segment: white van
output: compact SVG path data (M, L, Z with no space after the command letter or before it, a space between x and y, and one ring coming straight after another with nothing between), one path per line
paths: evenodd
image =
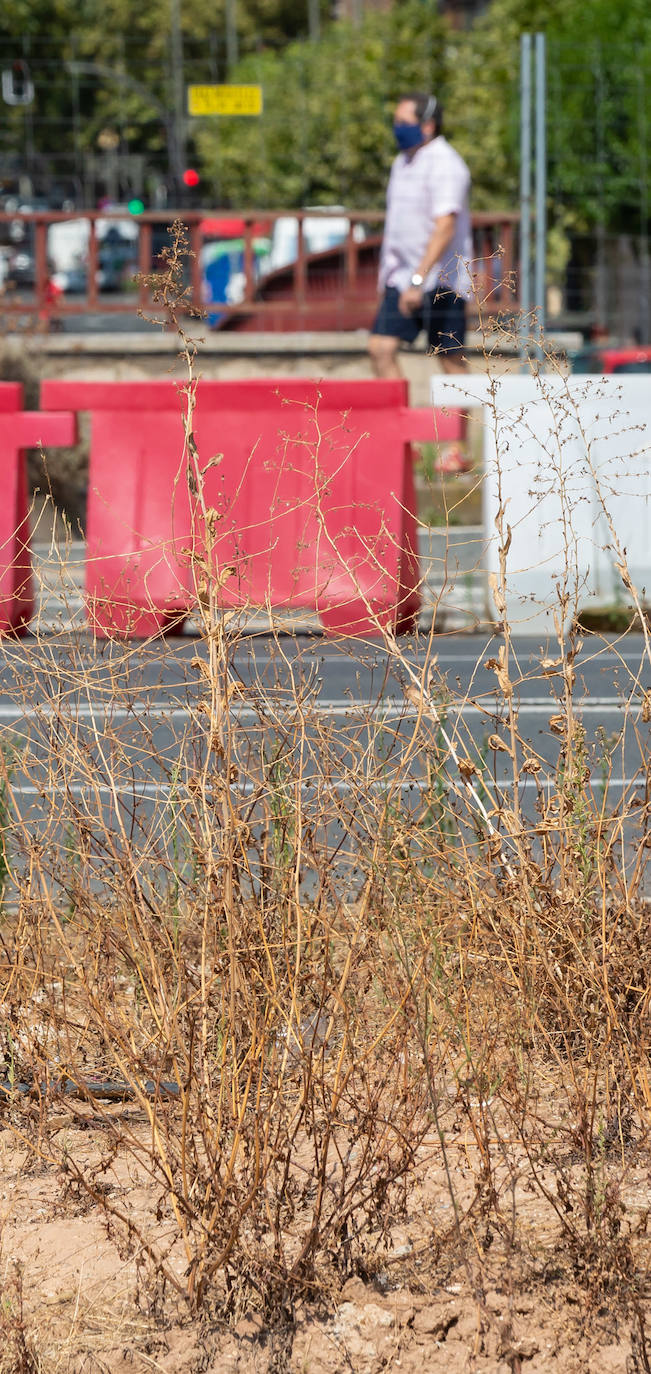
M310 254L326 251L346 241L350 227L350 221L345 214L345 206L305 206L307 212L303 222L303 233L304 251ZM260 263L261 275L280 269L296 261L298 254L298 220L296 216L280 216L273 225L270 254ZM361 242L365 236L363 225L355 225L354 232L355 242Z

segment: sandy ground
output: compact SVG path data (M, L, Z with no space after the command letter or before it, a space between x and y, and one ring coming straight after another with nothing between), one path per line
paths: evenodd
M436 1149L424 1147L421 1176L410 1191L406 1215L392 1232L392 1248L378 1255L374 1276L352 1278L297 1305L292 1326L270 1328L258 1312L244 1310L230 1324L220 1319L219 1303L210 1313L191 1319L169 1295L152 1311L151 1292L139 1277L138 1252L129 1252L108 1225L102 1210L64 1180L51 1165L34 1160L9 1129L0 1132L0 1161L3 1289L0 1299L0 1374L164 1371L168 1374L230 1374L258 1370L270 1374L323 1374L444 1371L451 1374L642 1374L650 1369L644 1320L651 1326L651 1302L644 1297L647 1262L645 1243L641 1242L635 1301L624 1277L609 1293L579 1284L555 1232L553 1212L529 1192L519 1209L518 1247L478 1226L463 1257L440 1240L450 1229L450 1206ZM106 1188L136 1218L154 1214L153 1199L146 1183L125 1160L113 1162ZM66 1147L79 1158L100 1158L102 1134L89 1122L86 1131L74 1125L65 1134ZM651 1200L647 1170L641 1167L628 1178L631 1217L640 1219ZM472 1194L467 1144L457 1157L459 1200Z

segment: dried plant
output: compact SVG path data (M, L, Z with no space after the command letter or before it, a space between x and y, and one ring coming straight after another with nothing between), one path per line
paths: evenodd
M506 617L510 581L507 491L498 500L499 575L493 586L495 616L480 663L458 691L437 664L434 632L425 631L416 651L377 621L381 681L361 690L350 673L348 701L335 714L320 700L319 641L290 641L274 628L264 640L264 663L221 595L231 571L218 563L218 522L205 494L205 462L195 442L196 349L181 331L189 378L183 390L182 461L193 508L193 540L187 551L198 607L197 642L169 647L174 690L156 691L161 645L116 643L90 655L84 631L37 631L34 642L4 645L5 692L16 703L12 769L3 769L0 854L6 867L3 1019L6 1111L16 1137L101 1210L117 1242L138 1259L142 1295L161 1305L171 1290L190 1307L235 1316L254 1306L272 1320L290 1322L298 1300L329 1298L352 1273L369 1276L391 1262L427 1150L443 1171L450 1207L446 1220L426 1214L428 1264L440 1274L456 1255L481 1305L489 1247L499 1243L506 1267L530 1253L523 1210L528 1191L545 1207L551 1241L538 1266L565 1265L590 1304L609 1292L625 1305L639 1301L637 1247L644 1247L645 1217L628 1209L628 1179L648 1153L651 1095L648 1073L649 925L644 883L648 850L648 636L619 638L621 723L616 740L589 734L580 708L580 664L608 659L611 643L580 630L569 500L566 563L556 606L556 641L526 662ZM60 1114L70 1123L101 1122L105 1147L99 1157L71 1149ZM547 702L544 748L522 726L522 704L533 687ZM646 621L613 526L610 532L624 589ZM125 1162L146 1206L114 1184ZM612 770L625 747L628 782L615 794ZM357 644L346 649L361 667L376 652ZM171 308L180 256L162 291ZM325 519L322 538L337 543Z

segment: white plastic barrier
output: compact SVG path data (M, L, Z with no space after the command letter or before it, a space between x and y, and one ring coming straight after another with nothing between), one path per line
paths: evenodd
M484 465L483 520L486 549L486 615L492 621L501 619L491 588L490 574L499 575L500 537L496 528L501 505L503 531L510 530L507 570L506 613L514 631L524 634L553 631L565 595L568 599L564 617L565 630L577 607L631 602L619 569L616 543L625 551L629 572L642 598L651 590L651 376L568 376L527 374L495 376L474 375L432 378L431 395L435 407L468 405L471 422L482 424Z

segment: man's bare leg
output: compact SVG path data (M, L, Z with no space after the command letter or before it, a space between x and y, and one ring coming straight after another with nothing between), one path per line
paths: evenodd
M391 336L371 334L369 338L368 351L374 375L380 379L401 379L403 374L398 361L399 340Z
M452 444L439 453L439 456L435 464L435 470L443 475L447 474L452 475L456 473L471 470L472 464L465 449L458 444ZM439 357L443 371L447 375L459 375L467 372L467 363L465 357L459 353L453 353L448 355L444 354Z
M440 360L444 373L449 375L463 373L467 372L467 362L464 356L459 354L450 354L452 355L441 354Z

